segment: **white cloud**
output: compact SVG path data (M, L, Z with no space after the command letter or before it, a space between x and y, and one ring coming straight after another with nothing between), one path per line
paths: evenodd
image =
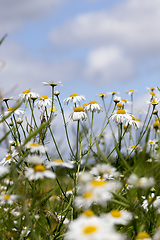
M87 58L86 70L85 71L86 76L90 79L100 79L106 82L111 82L109 81L123 79L125 80L132 76L133 76L135 68L134 70L133 66L132 61L119 50L121 49L111 46L113 47L106 47L96 48L95 50L91 51Z
M160 0L128 0L119 3L119 5L111 9L104 11L86 13L78 16L56 29L53 29L50 34L50 38L53 44L61 48L67 47L78 48L89 47L90 51L86 57L86 65L84 68L84 75L91 78L99 77L99 82L105 82L107 77L111 81L131 79L136 74L144 64L150 64L149 59L152 59L152 63L158 70L160 66L158 61L160 50L159 46L160 40Z
M41 19L41 18L45 16L49 10L52 10L52 14L56 8L57 4L58 4L63 0L45 0L47 1L39 0L29 0L25 1L17 0L14 1L6 0L0 2L0 21L1 23L0 34L3 35L6 33L10 33L10 32L18 29L28 22L28 21Z

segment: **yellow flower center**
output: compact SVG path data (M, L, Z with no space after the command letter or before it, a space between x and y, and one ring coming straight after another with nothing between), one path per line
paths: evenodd
M121 212L118 210L112 210L110 213L112 217L118 218L121 217Z
M88 103L90 104L96 104L98 103L94 100L93 100Z
M30 93L32 91L28 90L26 90L21 93L25 94Z
M76 107L75 109L74 107L74 112L84 112L84 108L80 107Z
M156 99L153 99L152 103L151 101L152 105L157 105L159 103L154 100Z
M140 120L141 119L137 118L135 120L140 122Z
M76 94L71 94L70 97L75 97L79 95Z
M150 141L149 144L153 144L153 141Z
M83 108L87 106L89 104L85 103L83 104Z
M117 114L126 114L126 111L124 110L117 110Z
M113 95L117 93L115 91L111 91L112 96Z
M14 110L14 107L11 107L7 109L7 111L11 111Z
M135 118L136 117L132 116L132 120L135 120Z
M10 199L10 195L7 194L2 198L6 200Z
M160 127L160 123L157 121L153 123L153 128L159 128Z
M86 192L83 197L85 198L89 198L92 197L92 193L90 192Z
M160 117L158 117L157 116L156 121L160 121Z
M42 98L44 99L48 99L48 96L47 95L43 95Z
M93 211L91 210L86 210L81 214L87 215L85 216L90 217L94 215Z
M107 182L103 180L93 180L92 183L93 188L94 187L98 187L102 186Z
M153 96L155 96L155 93L153 92L148 93Z
M136 91L132 90L127 91L133 93Z
M35 164L34 171L37 172L44 172L46 169L44 165L41 165L37 164L36 166Z
M144 232L140 232L137 236L136 239L141 239L150 238L150 235L148 233Z
M126 103L128 101L126 99L122 99L120 100Z
M32 143L28 146L32 147L36 147L40 146L40 145L36 143Z
M57 160L53 160L53 162L58 163L64 163L64 161L60 159L55 159Z
M119 102L118 104L117 102L117 107L119 108L123 108L124 105L123 104Z
M97 227L93 226L89 226L85 228L84 228L83 232L85 233L83 234L91 234L97 230Z
M99 95L100 97L104 97L105 95L105 93L100 93Z
M10 159L11 159L12 156L10 155L6 157L5 160L6 161Z

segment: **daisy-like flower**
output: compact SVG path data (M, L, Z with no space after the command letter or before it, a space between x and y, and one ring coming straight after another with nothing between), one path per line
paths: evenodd
M25 112L23 110L19 109L17 109L14 111L15 108L13 107L11 107L7 109L8 110L1 114L1 117L5 117L6 116L10 113L12 112L13 115L13 113L16 114L19 118L20 114L22 114Z
M54 86L52 87L59 85L60 86L64 86L60 83L62 82L58 82L51 81L47 82L41 82L45 85L43 86Z
M34 164L35 165L44 163L45 159L37 155L33 155L35 156L30 156L25 159L25 161L31 164Z
M117 112L111 116L111 120L112 119L117 123L124 123L122 122L126 121L126 123L131 125L132 123L132 118L130 114L126 113L127 112L123 109L119 109L118 111L117 109Z
M158 121L157 121L153 123L153 127L156 131L160 129L160 122Z
M46 167L49 168L52 166L52 167L57 166L70 168L74 168L72 167L74 166L72 162L66 162L60 159L57 159L53 160L48 163L47 163Z
M147 87L145 88L149 91L153 91L152 92L157 88L155 87Z
M81 119L83 120L87 120L87 116L85 112L84 113L84 108L80 107L76 107L75 106L74 111L72 114L71 113L69 117L74 121L77 121Z
M93 100L92 102L91 100L85 108L86 113L88 111L94 112L98 112L98 113L102 111L103 111L103 110L102 106L97 103L97 102Z
M0 100L2 102L3 101L4 102L8 102L10 100L14 100L14 98L12 97L5 97Z
M112 210L110 213L104 214L101 216L107 221L105 222L109 222L113 224L114 226L114 224L118 224L127 225L132 219L133 218L132 213L125 210Z
M147 103L153 106L155 106L159 104L160 100L160 99L154 98L155 99L151 99L151 101L146 101Z
M36 101L35 105L37 105L38 109L43 108L41 107L46 107L47 105L51 106L52 100L52 98L50 98L46 95L42 95L44 96L40 97L38 101Z
M127 183L133 185L135 187L141 188L143 189L147 189L153 187L155 185L155 181L154 178L148 178L144 177L140 178L135 174L133 174L135 173L131 174L127 181Z
M108 91L107 96L109 94L113 96L115 95L119 95L119 92L113 91L109 92Z
M30 92L30 98L34 101L38 98L39 98L40 95L38 93Z
M45 153L47 149L45 146L35 143L29 142L25 145L26 149L30 149L31 152L39 151L41 153Z
M110 228L110 226L107 227L107 224L105 224L104 219L103 221L100 217L94 216L88 217L83 214L80 217L74 220L69 224L67 233L66 234L64 239L67 240L93 240L106 239L106 236L109 236L112 232L113 234L113 228ZM110 239L115 239L110 236ZM108 225L110 225L109 223ZM120 237L119 239L121 239Z
M4 194L2 195L0 195L0 204L3 204L1 205L6 204L12 204L17 200L18 196L13 194L12 195Z
M145 232L141 232L136 236L136 240L152 240L152 239L148 233L144 231Z
M70 97L66 98L63 100L64 104L67 104L67 106L69 102L73 102L74 104L78 101L79 102L82 100L86 100L84 96L75 94L71 94Z
M0 161L0 164L4 166L4 165L9 164L12 162L15 162L15 158L18 154L18 153L15 149L11 154L7 154L5 158L2 159L2 161Z
M130 90L126 91L128 90L124 91L129 95L134 95L132 94L137 92L137 90Z
M107 93L99 93L101 94L96 94L96 96L103 98L107 97Z
M113 167L109 164L104 163L102 164L98 164L94 167L92 168L90 172L91 172L91 174L98 176L100 176L107 179L111 179L115 177L116 177L116 178L120 176L120 174L115 167Z
M18 100L21 101L24 99L27 100L29 99L31 91L30 90L26 90L24 91L18 96Z
M53 171L46 170L46 167L43 165L38 164L33 167L35 168L27 168L25 173L25 177L32 181L33 180L43 179L44 177L49 178L55 179L54 178L56 177L55 173L51 172Z
M119 97L115 95L114 94L113 100L116 104L120 102L121 101L121 97Z
M133 145L128 148L127 149L127 150L132 151L134 149L136 151L140 152L144 149L139 145L135 146L137 145Z

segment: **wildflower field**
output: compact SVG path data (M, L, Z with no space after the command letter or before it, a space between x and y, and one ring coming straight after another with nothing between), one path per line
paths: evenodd
M25 90L14 99L7 96L1 96L1 111L0 122L2 131L0 142L7 150L6 156L0 161L0 239L33 239L98 240L145 239L160 240L160 183L159 138L160 120L157 108L159 101L156 96L160 89L152 87L148 89L148 111L144 114L140 114L138 119L134 114L134 103L133 98L135 91L131 90L127 91L129 100L119 97L115 92L97 94L97 101L93 100L86 102L85 96L73 94L61 101L60 94L61 82L43 82L46 87L51 87L51 96L44 95L42 96L29 90ZM62 138L66 140L68 150L67 154L63 154L62 147L57 141L53 128L55 127L53 123L57 116L62 116L64 132ZM103 112L103 124L98 126L98 132L94 133L94 119L100 117ZM70 139L68 121L73 123L75 131ZM71 108L69 118L66 118L65 109L68 104ZM106 95L110 100L110 104L106 106ZM107 131L111 133L109 139L105 138Z

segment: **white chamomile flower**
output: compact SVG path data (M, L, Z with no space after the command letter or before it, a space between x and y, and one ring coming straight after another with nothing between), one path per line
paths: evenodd
M44 163L45 159L37 155L33 155L35 156L30 156L25 159L25 161L31 164L34 164L35 165Z
M45 146L35 143L29 142L25 145L26 149L30 149L31 152L39 151L41 153L45 153L47 149Z
M109 222L114 225L114 224L118 224L127 225L132 219L133 218L132 213L125 210L112 210L110 213L104 214L101 216L107 221L105 222Z
M95 95L102 98L102 99L106 97L107 97L107 93L99 93L101 94L97 94Z
M77 121L81 119L83 120L87 120L87 116L85 112L84 113L84 108L80 107L76 107L75 106L74 111L72 114L71 113L69 117L74 121Z
M121 97L119 97L115 95L113 96L113 100L116 104L120 102L121 101Z
M155 201L153 203L154 208L158 209L157 210L157 213L160 214L160 196L157 196Z
M44 177L49 178L55 179L54 178L56 177L55 173L51 172L53 171L47 170L46 171L46 167L43 165L38 164L33 167L35 168L27 168L25 173L25 177L32 181L33 180L43 179Z
M113 91L106 93L109 94L113 96L116 94L117 95L119 95L119 92Z
M120 174L115 167L113 167L109 164L104 163L102 164L98 164L94 167L92 168L90 172L94 175L103 177L107 179L112 179L110 178L116 177L116 178L120 176Z
M26 90L24 91L18 96L18 100L21 101L24 99L27 100L31 97L30 96L31 91L30 90Z
M56 159L54 160L53 160L47 163L46 167L49 168L52 166L52 167L56 166L59 167L57 166L62 167L73 168L73 166L74 166L72 162L66 162L60 159Z
M46 107L47 105L51 106L52 100L52 98L50 98L46 95L43 95L43 96L39 98L39 100L35 102L35 106L36 104L38 108L39 109L43 107Z
M74 104L78 101L79 102L82 100L86 100L84 96L75 94L71 94L70 97L66 98L63 100L64 104L68 103L67 104L67 106L69 102L73 102Z
M22 114L25 112L23 110L19 109L13 110L16 108L12 107L11 107L7 109L8 110L1 114L1 117L5 117L12 112L12 114L16 114L19 118L20 114Z
M12 162L15 162L15 158L18 154L18 153L15 149L11 154L7 154L5 158L2 159L2 161L0 161L0 164L4 166L4 165L9 164Z
M124 91L129 95L134 95L132 94L137 92L137 90L130 90L126 91L128 90Z
M112 115L111 118L112 119L117 123L120 124L118 123L123 123L125 120L126 123L131 125L132 123L132 118L130 114L126 113L127 112L123 109L118 109L120 110L116 110L118 111Z
M143 189L147 189L153 187L155 185L155 181L154 178L148 178L144 177L140 178L135 174L133 174L135 173L131 174L127 181L127 183L133 185L135 187L141 188Z
M47 82L41 82L45 85L43 86L50 86L54 87L58 85L60 86L64 86L60 83L62 82L58 82L51 81Z
M66 233L65 238L63 239L68 240L93 240L106 239L106 235L109 235L111 231L109 228L102 219L94 215L90 217L84 216L83 214L78 218L69 223L68 230Z
M4 195L0 195L0 204L3 204L1 205L6 204L12 204L17 200L18 196L13 194L12 195L6 194L2 194Z
M152 239L148 233L144 231L137 234L139 235L136 236L136 240L152 240Z
M92 102L91 100L85 108L86 113L87 111L96 112L100 113L102 110L103 112L103 110L102 106L97 103L97 102L93 100Z
M155 106L159 104L160 100L160 99L155 98L153 99L149 100L151 101L145 101L150 105Z
M30 92L30 100L31 98L34 102L37 98L39 98L40 95L38 93Z

